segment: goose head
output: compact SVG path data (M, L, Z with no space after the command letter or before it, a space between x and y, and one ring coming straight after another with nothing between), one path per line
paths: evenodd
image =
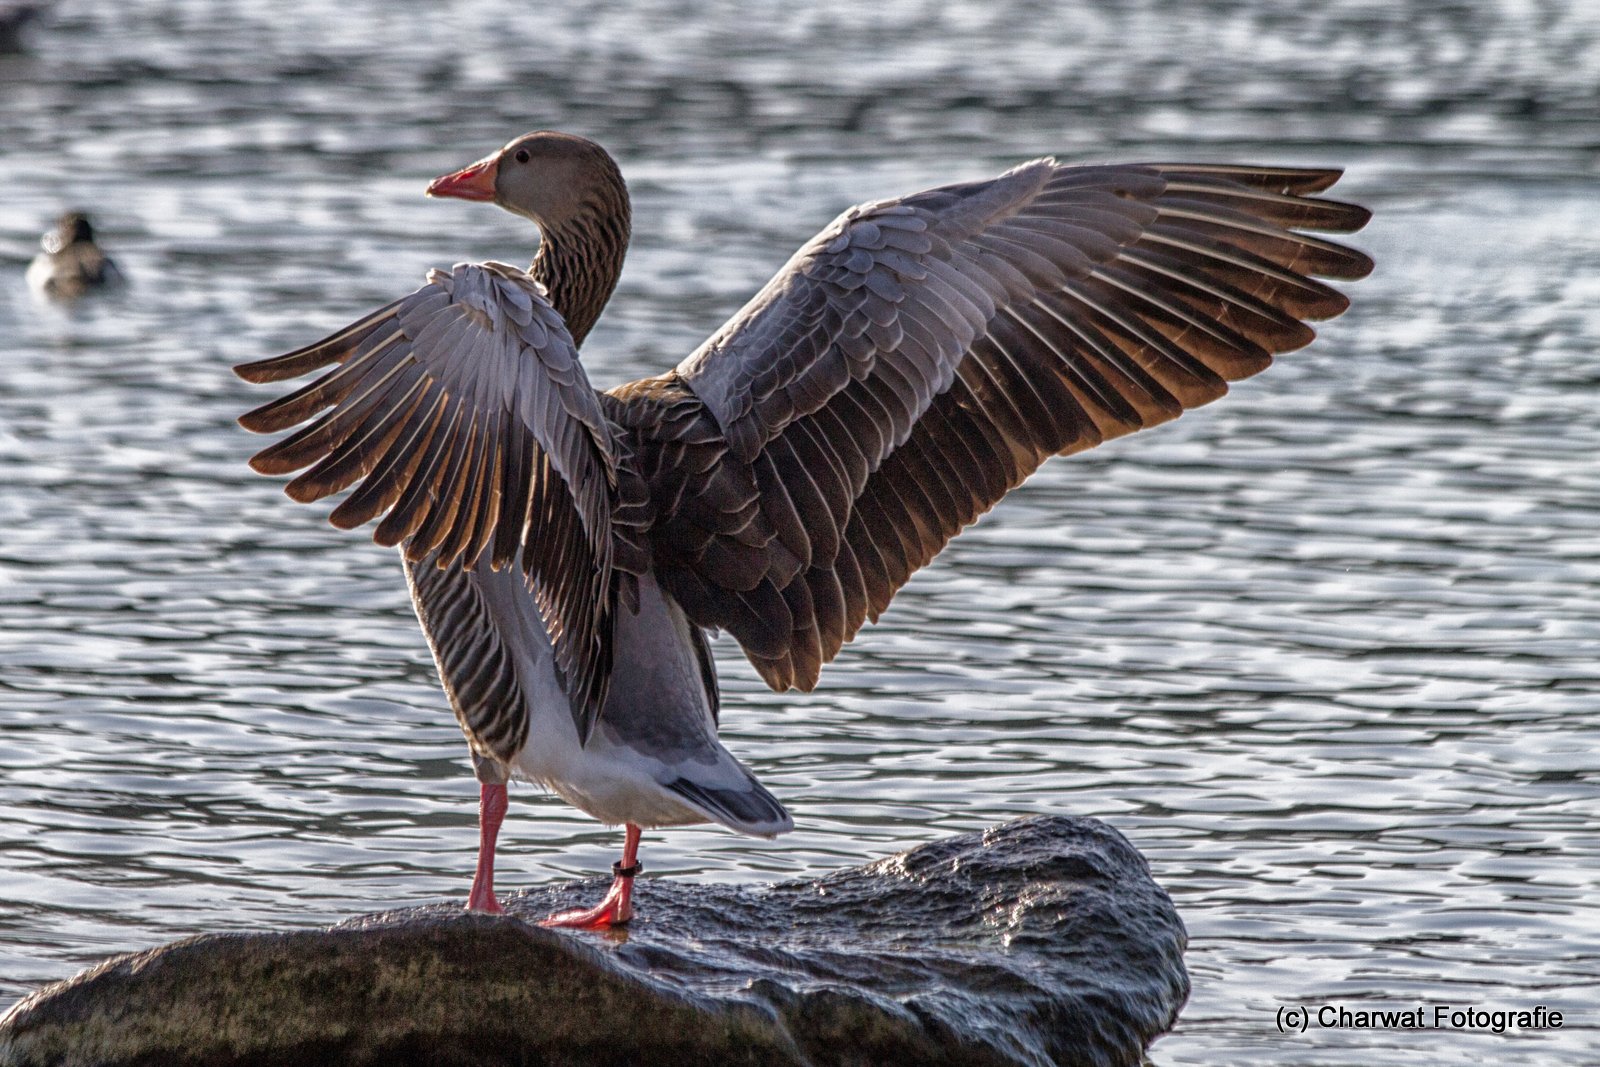
M427 188L427 195L490 202L535 222L543 231L559 230L576 218L606 211L624 186L616 163L601 146L581 136L551 131L538 131L519 137L491 155L453 173L436 178Z

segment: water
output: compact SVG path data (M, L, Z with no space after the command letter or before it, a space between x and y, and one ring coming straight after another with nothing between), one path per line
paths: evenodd
M425 268L468 258L527 259L533 234L502 212L421 198L422 185L532 127L571 128L614 148L636 194L637 240L614 304L585 348L591 376L602 387L676 363L844 205L992 172L1028 157L1236 159L1348 165L1340 192L1378 212L1358 241L1381 265L1317 342L1208 410L1047 468L917 578L805 696L767 693L729 641L719 641L729 743L795 812L798 830L771 844L708 829L649 834L643 856L658 877L750 882L813 874L1028 812L1105 817L1143 849L1189 925L1194 994L1177 1030L1152 1048L1154 1064L1582 1063L1600 1042L1592 992L1600 976L1600 541L1600 361L1600 13L1581 3L1271 5L811 4L744 14L732 4L589 5L179 2L126 5L82 0L47 15L24 54L0 62L0 428L0 1005L103 956L203 930L280 928L464 895L474 855L474 786L390 553L335 531L243 466L258 444L231 421L265 394L233 379L230 364L292 348L417 285ZM91 209L133 284L124 297L63 312L31 303L20 274L49 218L73 205ZM503 836L503 890L603 872L620 836L523 787ZM1566 1027L1542 1032L1276 1030L1279 1006L1561 1009Z

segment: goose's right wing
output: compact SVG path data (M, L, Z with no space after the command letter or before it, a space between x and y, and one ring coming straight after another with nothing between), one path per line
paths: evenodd
M632 427L657 511L651 535L658 578L696 623L730 631L771 686L811 688L822 665L957 533L1052 455L1074 452L1171 418L1223 395L1229 381L1253 374L1314 336L1303 320L1337 316L1349 302L1313 276L1355 280L1372 269L1366 255L1302 231L1353 232L1368 220L1365 208L1312 196L1334 183L1339 171L1176 164L1073 167L1044 158L1000 176L852 209L806 245L748 305L672 373L612 390L616 420Z

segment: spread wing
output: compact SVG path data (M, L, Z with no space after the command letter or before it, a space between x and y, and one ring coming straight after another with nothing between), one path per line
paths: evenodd
M805 246L753 300L672 373L614 389L615 418L631 428L657 511L651 538L659 578L695 622L731 631L770 686L811 688L824 665L867 619L875 620L910 575L1051 455L1074 452L1171 418L1224 394L1227 382L1254 374L1314 337L1304 320L1337 316L1348 300L1315 278L1357 279L1373 267L1366 255L1302 231L1352 232L1368 221L1366 209L1312 196L1335 182L1339 171L1167 164L1069 167L1045 158L998 177L851 209Z
M373 537L381 545L402 545L407 559L466 569L486 561L497 570L521 558L563 674L580 737L586 737L603 702L612 658L613 568L613 494L617 481L617 455L611 431L563 321L528 274L504 264L486 262L430 272L427 285L320 342L294 352L234 368L248 382L270 382L296 377L332 364L335 368L293 393L257 408L239 419L245 428L266 434L313 421L251 458L252 468L266 475L307 469L285 487L289 496L311 502L359 484L329 516L334 526L349 529L382 516Z

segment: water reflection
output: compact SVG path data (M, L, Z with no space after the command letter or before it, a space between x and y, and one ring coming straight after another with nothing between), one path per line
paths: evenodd
M0 1002L103 955L192 932L330 921L381 907L463 896L472 862L474 790L390 553L329 529L243 466L254 445L231 421L257 398L226 367L295 345L417 285L424 269L466 258L527 259L534 236L495 212L421 199L424 181L532 126L571 127L614 147L635 191L638 237L614 305L586 348L599 385L658 370L683 356L844 204L992 171L1029 156L1250 158L1352 164L1347 193L1379 211L1361 242L1381 264L1319 344L1175 425L1049 467L910 585L810 696L769 694L727 642L720 642L730 743L794 811L800 829L775 845L697 829L646 840L652 874L748 881L811 874L1028 811L1067 811L1107 817L1143 848L1191 927L1195 994L1178 1032L1155 1046L1158 1064L1399 1062L1419 1049L1415 1034L1340 1031L1281 1044L1270 1017L1282 999L1562 1008L1569 1028L1536 1038L1430 1034L1438 1061L1575 1062L1596 1037L1583 1008L1599 971L1596 668L1600 424L1594 416L1600 228L1593 186L1600 129L1592 65L1600 17L1581 4L1437 10L1431 5L1174 5L827 5L767 12L757 33L736 5L605 5L530 13L526 5L69 4L32 28L29 53L0 60L0 320L0 961ZM90 206L133 283L124 298L64 312L33 306L19 284L41 228L68 204ZM604 871L617 835L523 788L504 835L506 888Z

